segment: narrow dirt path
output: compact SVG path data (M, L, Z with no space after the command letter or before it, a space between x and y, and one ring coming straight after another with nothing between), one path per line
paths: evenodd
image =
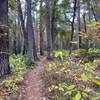
M36 67L36 68L29 71L25 74L24 86L22 90L21 88L21 93L19 99L17 100L49 100L45 97L44 96L44 92L42 91L43 89L43 83L41 79L40 78L41 72L43 71L44 67L44 66L47 62L46 58L44 57L42 57Z

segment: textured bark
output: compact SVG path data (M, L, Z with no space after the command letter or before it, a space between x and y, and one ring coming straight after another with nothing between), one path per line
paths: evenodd
M74 4L73 11L74 9L73 13L73 17L71 25L71 36L70 41L73 41L74 31L75 30L74 27L76 14L77 8L77 0L74 0ZM72 46L73 46L71 42L70 45L70 54L72 50Z
M28 40L28 53L27 51L28 57L30 62L33 63L34 61L33 48L33 34L32 25L31 12L31 0L26 0L27 2L27 26Z
M52 1L52 5L51 18L51 28L52 40L52 45L54 49L55 43L54 45L55 39L56 36L55 35L54 29L55 31L55 27L54 23L55 25L55 20L56 8L57 0L53 0L55 1Z
M50 7L50 1L52 0L45 0L46 8L46 23L47 37L47 49L48 55L48 59L51 59L51 55L52 47L52 41L51 28L51 20Z
M76 14L77 6L77 0L75 0L74 3L74 9L73 7L74 10L72 23L71 25L72 29L71 32L72 30L71 35L71 42L73 40L74 30L74 26Z
M43 15L41 14L43 14L42 10L42 6L43 0L41 0L40 5L40 55L44 55L44 40L43 35L44 37L43 32L43 23L42 18L43 20Z
M95 0L96 7L95 12L96 18L99 23L100 21L100 0Z
M27 54L28 52L28 57L31 63L32 61L32 64L37 57L36 49L35 42L34 34L33 30L32 21L31 8L31 0L26 0L27 2L27 26L28 40L28 50Z
M91 8L95 21L97 22L98 21L96 15L93 7Z
M0 0L0 77L4 76L5 75L10 73L9 60L9 46L8 31L7 23L8 21L8 0Z
M21 42L21 25L19 16L17 16L17 21L18 19L16 27L16 54L20 54L21 52L21 45L22 47Z
M87 25L86 20L86 16L85 12L83 16L84 26L84 32L87 33L87 26L86 23ZM88 51L88 38L86 38L86 48Z
M79 40L79 48L83 47L82 46L82 42L80 34L81 28L80 15L80 0L78 0L77 4L77 8L78 12L77 10L78 14L77 20L78 22L78 28Z
M15 13L14 16L16 17L14 22L13 34L14 34L14 41L13 41L13 53L17 54L17 51L16 51L16 28L17 28L17 14L16 13L17 13L17 9L16 9L17 7L15 8ZM16 5L17 6L17 5ZM10 44L9 45L10 45Z
M22 11L21 4L20 0L17 0L18 6L18 10L21 23L21 25L24 37L24 47L23 54L26 54L27 52L28 39L27 37L28 37L27 33L25 29L25 24Z

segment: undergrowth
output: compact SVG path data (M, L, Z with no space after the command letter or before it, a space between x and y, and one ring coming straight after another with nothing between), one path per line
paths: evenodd
M100 74L99 76L100 68L100 63L99 65L100 60L98 59L93 60L93 62L84 62L81 58L85 53L82 52L82 56L80 53L80 58L77 62L72 59L71 58L67 56L67 59L63 60L61 59L56 59L45 66L45 69L43 73L42 74L42 78L44 81L44 82L46 89L46 94L50 100L100 100L100 92L99 94L100 88ZM63 58L63 53L60 53L61 58ZM85 52L84 49L83 51ZM58 51L57 52L59 55ZM55 54L57 55L56 52ZM57 57L59 58L59 56Z
M23 80L23 75L27 68L30 68L27 66L30 66L27 61L27 58L24 56L20 54L18 55L13 54L13 55L10 56L9 60L11 71L11 75L7 76L3 81L1 81L0 85L4 87L5 90L6 88L7 92L12 93L16 93L18 90L18 86Z

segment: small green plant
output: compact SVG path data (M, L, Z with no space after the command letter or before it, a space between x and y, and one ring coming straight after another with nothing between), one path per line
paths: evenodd
M55 50L57 51L53 51L52 56L55 58L59 58L57 59L63 60L69 57L69 52L67 50L63 50L59 51L61 50Z
M81 79L84 81L90 80L92 77L93 73L95 69L95 67L91 64L93 63L88 63L84 64L84 71L82 75L81 74Z
M72 56L79 57L83 57L87 55L87 51L84 49L78 49L80 50L75 50L72 52Z
M72 60L69 56L67 59L68 60L64 60L60 61L58 59L53 61L54 62L50 62L48 66L46 66L42 76L44 81L46 85L46 89L48 89L47 96L48 94L48 98L49 96L51 100L92 100L92 98L98 98L97 94L96 96L97 91L93 90L95 89L93 85L93 81L97 75L94 73L98 70L96 70L99 64L99 62L98 60L94 60L94 62L83 62L78 64L78 61L77 63L73 62L73 58ZM100 85L99 81L96 81L98 85L99 83ZM85 57L84 53L82 53L82 58L83 56L84 55ZM96 100L100 100L98 99L93 99ZM58 53L57 56L55 57L58 57ZM85 53L86 55L88 54L86 53ZM62 56L62 53L61 54Z
M92 100L100 100L100 93L96 93L96 96L93 97Z
M9 60L12 73L16 74L18 73L22 74L20 73L23 72L25 70L26 70L27 65L27 61L25 57L25 56L18 54L20 55L12 55L10 56L10 60Z
M48 88L49 93L52 95L55 95L53 96L54 100L63 100L61 99L66 100L88 100L88 93L89 91L87 89L79 88L72 84L69 84L69 85L64 82L56 85L52 85L49 87Z
M88 51L88 59L91 61L95 60L93 59L96 58L100 58L100 49L98 48L90 48Z
M23 74L25 70L26 70L28 65L27 64L27 58L24 58L26 57L20 54L18 55L13 54L15 55L11 55L9 60L12 74L10 76L6 77L6 79L2 81L1 85L5 87L6 89L7 87L7 90L13 93L17 92L18 88L18 83L23 80Z

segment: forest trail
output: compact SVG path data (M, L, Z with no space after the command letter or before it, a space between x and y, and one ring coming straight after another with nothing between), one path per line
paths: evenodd
M18 100L47 100L45 96L44 98L43 85L44 87L42 80L40 78L42 70L43 72L44 66L46 63L47 65L47 61L45 57L40 58L40 61L37 63L36 68L33 69L29 71L25 74L25 78L24 83L25 84L22 88L20 93L21 93Z

